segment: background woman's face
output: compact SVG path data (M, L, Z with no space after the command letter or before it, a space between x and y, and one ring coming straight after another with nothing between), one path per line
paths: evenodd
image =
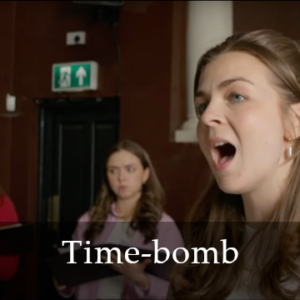
M118 199L128 199L134 197L139 196L141 192L142 186L147 180L149 175L149 169L144 169L139 158L130 152L125 150L121 150L112 154L109 158L107 164L107 176L109 184L112 190L115 194Z
M212 170L221 189L228 193L237 194L243 194L259 188L268 182L276 180L276 175L279 171L281 165L285 160L286 143L283 138L285 134L282 110L280 104L282 100L274 85L272 74L268 67L257 58L247 53L241 52L231 52L221 55L206 66L201 75L195 100L195 106L200 118L197 129L198 140L202 151L206 158Z

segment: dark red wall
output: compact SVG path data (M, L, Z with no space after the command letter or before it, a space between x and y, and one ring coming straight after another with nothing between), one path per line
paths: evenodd
M11 90L11 77L12 63L13 53L12 49L13 23L13 14L14 2L10 2L6 1L1 3L0 16L1 23L0 30L0 66L1 64L0 73L0 108L3 113L5 106L5 94ZM10 161L11 155L10 151L11 125L11 119L4 119L0 117L0 142L1 140L0 149L0 181L4 188L8 189L10 185Z
M185 3L181 1L174 3L166 1L148 1L140 2L128 1L121 11L119 28L112 30L105 23L94 20L94 8L74 4L70 1L18 1L0 3L8 12L1 11L10 26L3 30L8 42L0 54L4 67L0 71L0 80L1 94L0 103L2 112L4 111L5 93L10 92L16 95L18 100L18 110L24 113L19 117L10 119L0 118L1 125L0 134L2 144L0 152L0 180L9 193L15 203L22 220L35 220L38 176L37 127L38 114L34 99L58 96L51 91L51 67L53 63L86 60L96 60L100 67L99 90L95 92L74 93L70 96L113 96L120 93L121 104L120 125L120 137L132 139L142 144L149 152L166 191L168 203L166 209L176 220L181 220L201 187L200 178L206 168L197 145L185 145L173 143L174 130L179 128L184 120L186 108L185 99L185 62L183 53L185 44ZM65 45L66 32L84 30L87 34L87 45L71 47ZM114 36L118 39L121 55L121 61L119 66ZM64 93L59 96L68 95Z
M202 188L201 182L206 166L201 157L198 145L183 145L172 142L175 127L179 128L184 120L186 110L185 105L185 86L184 77L173 77L176 71L184 73L185 64L180 61L184 56L185 26L181 26L177 23L185 24L183 16L186 8L184 3L179 4L166 1L148 1L149 5L144 4L145 10L140 12L136 11L134 6L125 8L121 15L120 24L120 39L122 55L121 115L121 137L133 139L142 144L149 152L165 189L167 197L167 210L176 220L182 220L190 205L195 199L198 190ZM183 105L178 108L183 110L183 114L176 122L176 117L172 112L171 106L176 99L174 95L174 89L180 94ZM173 42L177 35L184 37L180 40ZM171 59L177 55L177 61ZM172 122L178 123L172 128ZM175 30L175 37L172 35ZM176 54L180 50L180 55Z
M279 31L295 39L300 39L299 25L300 11L300 1L234 1L234 30L237 32L241 32L254 30L267 28Z

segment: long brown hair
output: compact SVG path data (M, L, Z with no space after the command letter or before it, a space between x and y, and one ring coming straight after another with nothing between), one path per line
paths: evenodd
M248 243L244 243L243 238L245 231L244 212L241 195L230 195L222 192L213 178L203 198L196 202L189 219L189 226L186 232L186 248L203 247L207 248L214 247L221 252L220 246L220 239L227 239L227 246L239 249L239 259L232 264L208 265L191 265L190 259L186 264L174 266L171 285L176 299L224 299L229 296L239 282L244 267L243 263ZM261 293L268 299L295 299L299 294L299 287L293 291L287 289L284 284L290 282L300 283L300 276L299 267L295 260L300 254L300 230L298 225L300 213L300 168L299 139L294 146L293 164L282 199L271 220L262 226L251 240L256 245L257 257L261 257L264 263L259 268L260 281L258 287ZM222 54L234 51L241 51L252 55L259 59L272 71L275 80L274 85L282 95L282 108L287 117L291 104L300 103L300 55L299 46L295 41L272 30L259 30L250 33L234 35L228 38L221 44L211 49L202 56L198 64L194 84L195 97L197 91L201 72L205 66ZM276 238L270 238L271 226L276 229Z
M148 242L155 238L157 233L156 226L163 213L164 197L164 192L160 183L148 154L140 145L132 141L126 140L118 143L112 147L109 153L103 169L102 183L95 205L90 212L90 224L85 234L85 239L92 242L97 235L100 234L104 227L105 221L111 210L111 206L116 199L114 194L109 185L106 173L106 167L109 157L114 153L124 150L128 151L138 157L144 169L149 168L150 172L149 178L142 188L142 194L139 200L134 213L133 218L130 224L133 229L138 230L143 233L146 242Z

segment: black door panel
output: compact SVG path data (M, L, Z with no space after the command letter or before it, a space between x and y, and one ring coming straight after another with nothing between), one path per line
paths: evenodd
M60 299L54 290L51 280L51 274L45 264L45 258L55 253L55 247L61 247L61 241L70 239L76 225L77 219L93 205L101 183L101 174L104 162L110 147L117 142L119 133L119 98L67 100L61 99L46 99L39 102L40 116L40 156L39 213L38 220L40 221L39 226L38 244L39 250L38 275L38 299Z

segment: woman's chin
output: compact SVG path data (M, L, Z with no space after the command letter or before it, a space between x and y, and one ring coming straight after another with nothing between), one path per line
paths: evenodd
M123 191L125 192L118 192L117 197L120 200L129 200L133 198L134 198L134 193L132 193L128 191Z
M117 198L121 200L125 200L129 198L130 198L131 195L128 193L118 193L117 196Z
M227 182L229 181L224 182L223 180L221 181L217 181L219 187L224 193L229 194L242 194L244 189L239 185L238 186L236 182Z

